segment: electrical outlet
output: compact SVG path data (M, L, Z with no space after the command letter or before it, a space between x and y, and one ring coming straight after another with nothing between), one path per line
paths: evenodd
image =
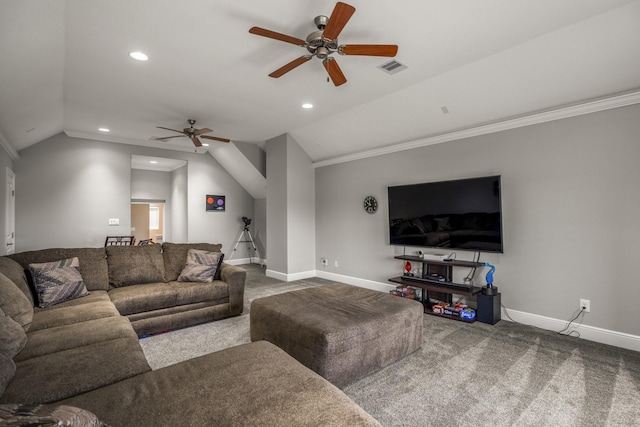
M585 313L586 312L590 312L590 300L584 299L580 299L580 309L583 309Z
M112 226L119 225L119 218L110 218L109 221L109 225Z
M338 261L336 259L334 262L334 267L337 268L339 267Z

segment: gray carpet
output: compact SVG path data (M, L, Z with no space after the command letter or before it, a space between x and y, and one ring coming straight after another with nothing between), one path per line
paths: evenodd
M560 335L549 331L504 321L492 326L477 322L470 324L424 315L424 338L422 348L402 360L344 388L344 392L385 426L640 426L640 353ZM249 306L253 299L277 293L331 283L321 279L302 280L288 283L265 277L262 267L253 264L243 266L248 272L245 294L245 310L241 316L141 339L141 344L151 367L155 369L208 353L249 341Z

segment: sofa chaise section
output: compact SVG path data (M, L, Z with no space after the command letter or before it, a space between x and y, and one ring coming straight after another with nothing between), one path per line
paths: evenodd
M259 341L230 348L176 364L61 401L56 403L87 409L111 426L177 426L181 425L204 426L354 426L381 426L378 422L351 400L340 390L271 343Z

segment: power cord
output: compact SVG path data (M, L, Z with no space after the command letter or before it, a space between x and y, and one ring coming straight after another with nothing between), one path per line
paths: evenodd
M569 331L565 333L571 326L571 324L575 321L582 315L585 313L585 307L581 308L577 315L574 316L567 324L563 329L557 332L559 335L568 336L574 336L578 338L580 338L580 333L577 331ZM577 326L580 326L582 322L581 318L580 321Z
M571 326L573 322L577 320L579 317L585 313L585 309L581 308L577 315L575 315L572 319L568 321L567 325L561 330L556 332L557 334L565 336L573 336L580 339L580 332L573 330L574 331L569 331L565 333ZM501 303L501 306L506 316L511 322L525 326L533 326L528 324L527 324L516 321L510 316L507 307ZM581 318L577 326L579 326L583 323Z

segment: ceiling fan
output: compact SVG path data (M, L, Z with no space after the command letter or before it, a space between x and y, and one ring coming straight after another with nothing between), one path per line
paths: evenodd
M322 15L315 17L314 22L318 29L307 36L306 40L301 39L258 27L253 27L248 31L253 34L293 44L307 49L309 53L298 58L269 74L270 77L278 78L297 67L307 62L314 56L322 60L323 64L335 86L343 85L347 80L334 58L329 55L336 53L343 55L356 55L394 57L399 46L393 45L364 44L338 45L337 38L355 11L355 7L338 1L329 18Z
M190 138L196 147L202 147L202 144L198 137L227 143L231 141L229 139L212 136L204 135L203 134L214 132L210 128L196 129L193 126L197 121L189 118L188 122L191 126L188 128L184 128L182 131L169 128L163 127L158 126L157 128L171 131L180 133L181 135L170 136L166 137L158 137L153 139L158 140L165 140L178 137L186 137Z

